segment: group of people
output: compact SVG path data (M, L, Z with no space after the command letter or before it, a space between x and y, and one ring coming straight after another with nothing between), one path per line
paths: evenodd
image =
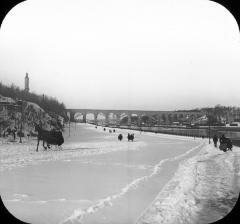
M17 128L16 127L12 128L8 127L7 129L3 131L2 137L5 137L3 138L10 136L8 135L12 135L14 140L16 139ZM1 134L0 136L1 138Z
M225 136L224 134L218 139L218 136L215 134L213 137L214 146L217 147L218 140L219 142L220 142L219 149L225 152L228 150L232 150L232 143L230 139L226 137Z
M109 129L109 133L115 132L115 129L111 130L112 129ZM104 131L106 131L106 128L103 128ZM97 126L94 127L97 129Z
M129 132L127 136L128 141L133 141L134 139L134 134L132 133L130 134ZM121 141L122 141L123 137L123 135L121 134L118 135L118 140ZM109 133L115 132L115 129L111 130L112 129L109 129ZM106 131L106 129L104 126L103 131ZM97 126L94 127L97 128Z
M128 141L133 141L134 139L134 134L132 133L133 134L128 133L127 137ZM123 137L123 135L121 134L118 135L118 140L121 141L122 141Z

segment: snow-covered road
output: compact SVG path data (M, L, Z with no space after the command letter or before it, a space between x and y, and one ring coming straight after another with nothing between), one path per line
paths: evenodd
M191 224L200 223L211 223L220 219L227 215L233 208L238 198L240 190L240 148L234 147L232 152L230 151L225 153L216 148L211 145L206 145L197 155L181 163L178 170L174 176L162 190L153 202L143 213L138 220L136 224L141 224L170 223L168 224L187 223Z

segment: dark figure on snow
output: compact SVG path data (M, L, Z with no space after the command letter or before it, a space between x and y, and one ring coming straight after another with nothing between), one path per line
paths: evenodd
M119 134L118 137L118 139L120 142L123 138L122 134Z
M225 137L225 135L223 134L220 139L220 144L219 149L225 152L228 150L231 150L232 152L232 143L230 139Z
M217 147L218 138L216 134L215 134L213 138L214 146Z
M128 141L133 141L134 139L134 134L129 134L128 132L128 137L127 135Z
M7 136L6 134L7 138L9 134L10 135L12 133L11 128L8 127L5 132L6 132Z
M220 137L220 140L219 138L220 144L221 144L225 143L226 139L225 141L226 138L224 134Z
M12 130L12 132L14 140L16 139L16 135L17 129L15 126Z

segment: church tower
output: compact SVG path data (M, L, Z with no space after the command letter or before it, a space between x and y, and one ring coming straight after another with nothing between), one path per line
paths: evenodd
M25 80L25 90L24 88L25 92L29 92L29 80L28 73L26 73Z

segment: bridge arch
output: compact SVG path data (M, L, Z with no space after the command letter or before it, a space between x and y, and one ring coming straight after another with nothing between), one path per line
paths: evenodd
M86 112L86 122L88 123L92 123L96 124L96 120L95 113L93 112Z
M127 124L129 120L128 114L125 112L120 112L122 113L118 113L117 116L119 120L119 125L121 125L121 124L126 122Z
M83 123L83 120L84 114L80 112L76 112L76 114L75 112L73 116L75 121L82 121Z
M105 124L103 125L108 125L108 114L100 111L101 112L98 112L96 117L97 123L98 121L101 125Z

